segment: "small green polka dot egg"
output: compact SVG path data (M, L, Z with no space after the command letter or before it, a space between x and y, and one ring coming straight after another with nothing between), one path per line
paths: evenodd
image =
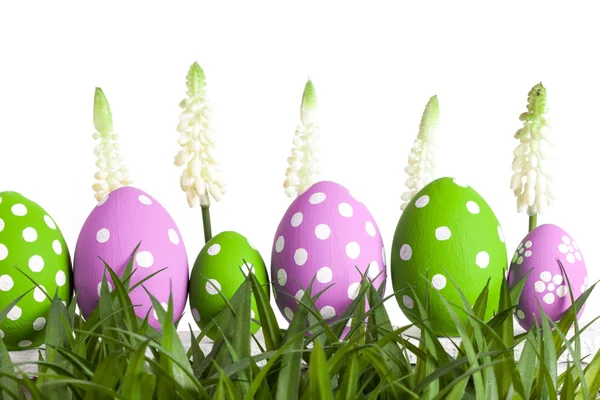
M19 296L28 290L34 288L13 307L0 325L0 336L9 350L25 349L40 346L44 341L44 330L51 303L41 288L52 298L58 290L58 298L69 303L72 294L71 279L71 263L68 249L60 230L54 221L41 206L15 192L1 192L0 197L0 311L6 307ZM38 287L22 273L18 269L28 275L40 286Z
M415 294L421 303L425 304L426 290L430 291L430 302L429 319L435 334L457 336L457 329L436 290L440 292L451 304L463 304L450 277L454 280L472 306L489 279L490 283L486 318L491 317L498 303L502 276L507 266L507 254L502 229L493 211L481 196L469 186L453 178L440 178L430 183L415 195L404 211L396 228L392 247L391 272L393 286L398 303L405 314L413 323L419 321ZM457 311L458 316L465 322L467 318L464 313Z
M268 275L264 262L260 254L252 244L241 234L231 231L227 231L218 234L207 242L199 254L193 267L189 288L190 292L190 305L194 319L202 330L219 312L225 308L226 304L219 292L226 298L230 300L246 278L247 274L251 271L264 288L265 292L269 297ZM258 313L254 297L252 297L251 312L251 318L258 319ZM212 328L206 335L214 339L218 331ZM252 321L252 330L255 334L261 327Z

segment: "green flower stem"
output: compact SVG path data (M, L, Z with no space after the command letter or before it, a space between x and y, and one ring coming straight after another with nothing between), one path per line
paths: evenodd
M529 233L537 227L537 213L529 217Z
M210 215L209 206L201 206L202 211L202 215L203 225L204 231L205 243L209 241L212 237L212 233Z

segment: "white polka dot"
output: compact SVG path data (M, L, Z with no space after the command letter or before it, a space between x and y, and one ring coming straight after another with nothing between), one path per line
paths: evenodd
M575 241L572 241L572 244L576 250L579 250L579 247Z
M8 275L3 275L1 276L0 277L0 291L7 291L11 290L14 285L14 282L12 278Z
M0 339L3 339L5 336L4 332L0 329Z
M107 228L103 228L99 230L96 235L96 239L98 243L104 243L108 241L110 237L110 232Z
M581 293L583 294L587 288L586 287L585 285L582 285L580 288Z
M151 252L149 251L142 251L136 254L136 261L139 266L144 268L148 268L152 266L154 262L154 258Z
M39 331L43 329L45 327L46 323L46 319L43 317L38 317L38 318L34 320L33 325L34 330Z
M221 247L217 242L209 247L207 251L208 255L212 256L216 255L220 252L221 248Z
M299 289L295 295L295 298L299 301L301 301L305 293L305 291L301 289L300 290Z
M519 254L523 254L525 250L524 248L520 248L519 250Z
M275 249L277 253L281 253L281 252L284 248L285 241L283 236L279 236L276 242Z
M518 249L524 248L523 247L523 242L521 242L518 247Z
M556 275L552 278L552 282L556 285L560 285L563 281L563 276L561 275Z
M546 286L544 282L540 281L536 281L534 285L536 292L540 293L546 290Z
M515 263L516 262L518 257L518 253L516 252L515 252L512 259L512 263Z
M47 299L46 294L44 293L46 290L44 286L40 285L34 289L33 296L36 302L42 302Z
M67 305L66 301L61 301L62 304L66 307L67 307Z
M23 340L18 343L18 346L23 348L28 347L32 345L32 342L28 340Z
M325 266L319 269L317 273L317 278L318 282L323 283L329 283L332 279L332 271L329 267Z
M374 279L378 276L380 271L378 262L374 260L370 263L367 272L367 276L368 274L369 278Z
M353 210L352 206L347 203L343 202L339 204L338 209L339 212L341 216L348 218L352 217L353 215Z
M98 297L102 296L101 295L101 293L102 281L98 283L97 287ZM109 293L110 292L112 292L113 288L111 282L107 281L107 285Z
M315 205L313 204L318 204L323 202L326 198L326 196L324 193L320 192L319 192L311 195L309 199L309 203Z
M524 319L525 317L524 312L521 310L517 310L517 314L516 312L518 318L520 319Z
M254 310L251 309L250 311L250 315L251 319L255 319L255 314Z
M358 243L356 242L351 242L346 245L346 254L350 259L354 260L358 258L360 254L360 247Z
M466 207L468 211L472 214L479 214L480 210L480 208L478 204L473 201L470 201L466 203Z
M2 218L0 218L0 232L2 232L5 226L5 224Z
M38 255L34 255L29 259L28 264L29 267L31 271L35 272L39 272L43 269L45 264L43 259L42 257Z
M556 290L556 294L560 297L564 297L568 292L568 287L565 285L560 285Z
M435 235L437 239L441 241L448 240L451 236L451 232L449 228L445 226L441 226L443 227L438 227L435 232Z
M219 282L215 279L208 279L208 280L205 286L206 291L211 295L214 295L219 294L217 293L221 291L221 286Z
M60 287L66 284L66 277L65 273L61 270L60 270L56 273L55 278L55 280L56 284Z
M489 265L490 259L489 255L486 251L482 251L477 254L476 259L476 264L481 268L485 268Z
M279 269L277 273L278 281L278 282L280 286L284 286L287 282L287 274L285 270L283 269Z
M177 233L174 229L170 228L169 230L168 228L168 235L169 239L172 244L177 245L180 243L180 239L178 234Z
M26 242L34 242L36 241L38 236L37 232L34 228L30 227L28 227L23 230L22 234L23 238Z
M21 317L22 313L22 309L19 307L15 305L8 313L7 316L10 320L15 321L19 319Z
M294 260L297 265L300 266L304 265L306 262L308 257L308 253L305 249L301 248L300 248L295 251L294 256Z
M326 306L322 308L321 307L320 313L324 320L330 319L336 316L336 314L335 309L331 306Z
M555 287L556 286L552 283L548 283L547 288L548 291L554 291Z
M553 293L548 293L543 296L543 301L547 304L553 304L555 300L555 297Z
M582 261L582 257L580 252L578 250L575 254L575 258L579 261Z
M241 267L242 273L246 276L248 276L249 273L254 273L254 268L253 264L246 262Z
M54 230L56 229L56 225L55 223L50 216L46 215L44 216L44 220L47 225L50 229Z
M519 265L521 265L523 261L523 257L521 255L519 258L518 256L517 263Z
M415 201L415 207L419 208L423 208L424 207L429 203L430 199L428 195L424 195L420 197Z
M565 236L562 237L562 242L566 245L570 245L571 243L571 241L569 237Z
M439 290L443 289L446 285L447 282L445 277L441 274L437 274L433 276L432 280L432 284L435 289Z
M297 227L302 223L303 219L303 214L300 212L298 212L294 214L291 219L291 226L293 227Z
M552 277L551 273L548 271L544 271L540 273L540 279L546 283L551 281Z
M8 250L6 246L4 244L0 243L0 261L1 261L7 258L8 254Z
M198 310L195 308L192 309L192 313L193 319L197 322L201 321L200 320L200 316Z
M328 225L324 224L320 224L316 226L315 230L315 234L317 238L321 240L325 240L329 238L331 231Z
M573 253L568 253L566 256L566 261L567 259L568 263L572 263L571 264L575 262L575 255L574 257Z
M405 261L407 261L411 259L412 255L412 249L409 244L405 244L401 246L400 253L400 258Z
M414 306L414 302L412 298L404 294L402 298L404 306L410 309L412 309Z
M525 244L524 247L527 248L531 248L532 244L532 241L528 240Z
M166 312L168 308L168 304L164 303L160 303L161 306ZM153 309L153 315L156 320L158 320L158 315L155 309Z
M151 205L152 203L151 199L145 195L140 195L138 198L141 203L145 205Z
M292 310L290 308L286 307L284 309L284 314L287 318L287 319L291 321L293 318L294 314Z
M12 213L16 216L23 216L27 214L27 208L22 204L16 204L11 207L11 209Z
M2 202L2 197L0 197L0 205Z
M503 232L501 227L499 225L498 228L498 232L499 238L502 243L504 243L505 240Z
M105 204L109 197L108 193L106 196L105 194L105 197L101 199L97 205L97 207L102 206L104 204Z
M53 251L58 255L61 255L63 250L62 247L61 243L57 240L54 240L52 244Z
M568 251L568 247L564 244L561 243L558 247L558 249L561 253L566 254Z
M354 282L348 287L348 291L347 289L349 299L353 300L358 296L360 288L360 282Z
M369 236L374 237L375 237L376 233L376 230L374 225L371 221L367 221L365 224L365 229Z
M452 181L457 185L463 187L468 187L468 185L464 182L458 178L456 178Z
M525 257L530 257L532 254L532 252L528 250L528 252L527 250L524 254Z

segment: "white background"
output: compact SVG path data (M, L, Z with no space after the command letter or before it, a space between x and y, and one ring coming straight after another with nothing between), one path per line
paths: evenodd
M197 60L204 69L218 133L218 148L229 191L223 202L212 206L213 231L236 230L254 241L269 265L272 240L279 221L290 202L282 188L305 81L310 74L317 90L322 130L323 177L347 186L367 205L381 229L389 256L406 177L403 171L425 104L431 95L438 94L442 119L438 144L437 176L459 176L477 190L493 208L505 231L509 255L527 231L527 216L516 213L515 199L509 187L515 131L521 126L518 116L525 110L528 90L541 80L547 88L553 129L560 141L556 152L559 201L538 221L555 223L568 231L581 245L592 282L599 279L597 198L600 98L598 13L589 5L552 6L546 3L502 2L501 6L457 2L388 4L369 2L362 5L325 2L216 4L167 2L163 6L105 1L94 4L86 2L1 3L0 8L0 191L16 190L42 205L59 224L73 253L79 230L95 203L91 187L95 170L92 114L94 87L102 87L110 103L126 163L136 175L135 185L156 197L174 218L183 234L191 266L203 243L200 209L189 209L179 186L180 170L172 164L177 146L178 102L185 97L185 79L189 66ZM387 303L395 324L406 322L394 300ZM588 306L584 321L595 316L594 308ZM188 307L182 328L192 321ZM600 301L599 292L590 301Z

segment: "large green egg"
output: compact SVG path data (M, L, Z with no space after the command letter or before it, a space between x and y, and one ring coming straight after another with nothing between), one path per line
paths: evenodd
M223 296L229 301L246 278L249 271L253 273L264 288L265 292L269 297L268 274L263 260L260 254L244 236L236 232L226 231L215 236L207 242L199 254L193 267L189 288L190 304L193 317L202 331L215 316L227 306ZM254 297L252 295L251 312L251 318L258 319L258 313ZM207 334L211 338L215 338L218 331L212 328ZM252 330L255 334L261 326L252 321Z
M0 310L2 310L18 297L31 289L9 312L0 325L0 336L9 350L25 349L40 346L44 341L46 320L51 304L44 291L52 298L58 292L58 297L65 302L70 302L72 291L72 277L70 256L67 246L60 230L54 221L41 206L15 192L1 192L0 197ZM34 285L33 280L40 286Z
M469 186L451 178L440 178L430 183L417 193L404 211L396 228L392 247L391 268L392 282L398 303L406 316L414 323L425 316L419 316L416 298L425 305L426 293L428 289L430 310L427 316L436 334L453 336L457 334L457 328L436 291L440 292L451 304L463 304L452 281L454 280L472 306L489 279L490 283L486 318L491 317L498 304L502 277L507 266L507 252L501 227L494 213L482 197ZM457 309L457 314L464 323L467 319L465 313Z

